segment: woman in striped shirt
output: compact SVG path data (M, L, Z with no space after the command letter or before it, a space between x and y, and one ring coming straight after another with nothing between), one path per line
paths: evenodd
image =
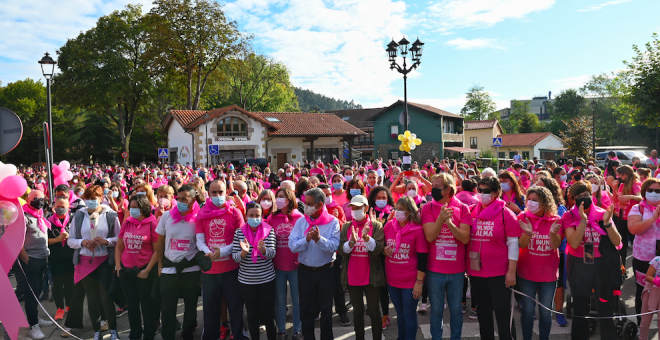
M240 264L238 276L239 286L247 310L249 331L252 339L259 339L259 324L265 324L268 340L276 340L276 333L274 321L275 315L275 270L272 260L276 253L276 237L272 227L262 220L263 208L259 204L251 203L246 207L247 222L243 227L236 229L233 242L233 260Z

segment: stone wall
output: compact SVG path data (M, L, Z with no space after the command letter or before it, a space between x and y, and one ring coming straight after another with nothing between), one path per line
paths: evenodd
M411 151L412 159L413 162L416 161L421 165L428 159L432 159L436 157L440 158L441 156L439 143L422 143L421 145L417 146L415 150ZM382 157L385 161L389 156L389 150L398 150L400 143L393 144L379 144L377 147L378 157ZM399 156L400 158L403 152L399 152Z

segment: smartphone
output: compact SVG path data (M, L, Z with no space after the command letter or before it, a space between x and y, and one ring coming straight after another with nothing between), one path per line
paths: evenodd
M660 240L656 240L656 253L655 251L656 256L660 256Z
M594 247L593 243L585 243L584 246L584 259L583 259L585 264L593 264L594 262Z

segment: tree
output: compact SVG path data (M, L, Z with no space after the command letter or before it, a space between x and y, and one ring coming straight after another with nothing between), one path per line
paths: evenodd
M130 153L129 145L136 118L143 113L143 106L149 99L149 95L154 86L158 74L147 54L151 47L147 42L147 24L144 20L140 5L128 5L125 9L100 18L95 27L70 40L58 50L60 73L55 77L54 91L65 104L91 111L101 112L110 117L117 127L123 150Z
M310 112L314 111L319 112L342 110L363 109L362 105L354 102L353 100L349 101L331 98L321 94L318 94L310 90L299 88L295 88L294 90L297 97L300 109L304 112Z
M79 114L83 117L83 121L75 131L77 140L75 155L84 162L110 163L114 158L117 153L116 151L121 147L121 143L116 132L116 127L109 116L95 111L89 112L84 111Z
M573 156L587 158L593 154L592 141L588 136L592 136L592 120L590 116L576 116L562 123L568 128L560 132L560 135L563 140L564 147L567 147L567 153Z
M479 120L490 119L492 113L496 111L496 105L488 93L484 91L484 87L477 85L473 85L466 94L467 102L461 110L461 115L463 115L466 120Z
M509 111L508 119L505 121L500 121L500 124L505 133L512 134L519 133L519 129L520 123L522 119L530 110L530 103L526 101L511 100L511 107Z
M523 114L519 122L518 133L527 133L538 132L541 127L538 118L537 114L527 112Z
M155 0L155 6L148 15L151 31L148 38L152 45L156 47L150 55L153 59L159 70L172 72L185 79L186 97L186 108L190 110L198 109L201 97L205 90L209 77L219 66L245 49L250 37L239 32L237 28L237 23L226 18L221 5L211 0Z
M548 112L550 112L551 121L549 125L550 131L557 136L562 131L566 130L567 128L566 122L572 118L581 115L585 109L585 98L574 89L568 89L566 90L562 90L556 98L554 103L548 103Z

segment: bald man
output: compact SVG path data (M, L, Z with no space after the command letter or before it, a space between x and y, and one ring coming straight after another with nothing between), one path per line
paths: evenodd
M29 284L33 291L38 293L42 291L43 277L47 268L47 259L50 253L48 246L48 237L47 232L50 224L43 215L43 209L46 203L46 199L44 193L38 190L32 190L28 196L27 203L23 206L25 218L26 230L26 234L24 244L19 254L19 260L25 274L25 280ZM28 335L33 339L41 339L46 338L40 327L53 325L53 322L44 320L38 317L38 303L35 297L32 293L26 291L25 296L25 309L27 318L30 328ZM22 271L18 268L17 275L22 275Z

